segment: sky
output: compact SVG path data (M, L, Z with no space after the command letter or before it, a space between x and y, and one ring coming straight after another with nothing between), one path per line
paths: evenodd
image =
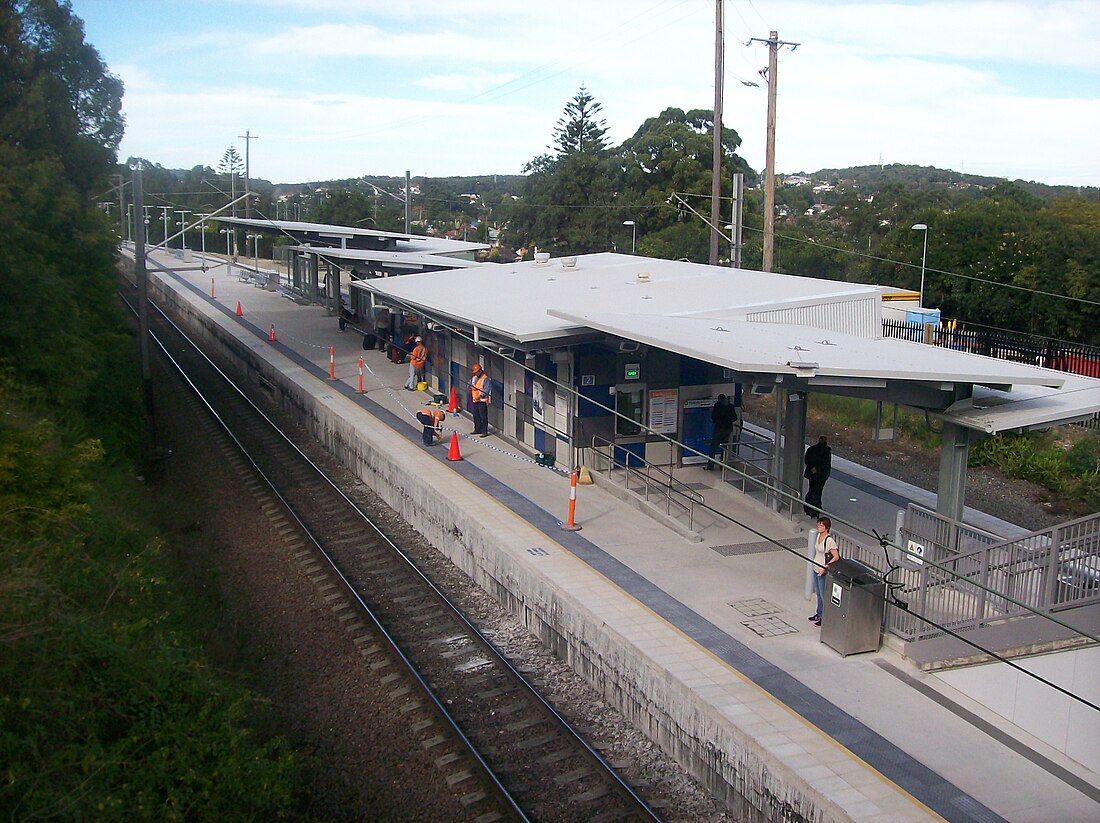
M125 86L126 129L119 158L141 157L169 168L217 167L230 145L244 158L247 132L250 176L285 183L377 176L482 176L519 173L536 156L550 152L555 125L582 85L600 105L610 146L618 145L667 107L713 109L716 0L82 0L71 0L74 14L85 22L85 36ZM879 164L911 164L1056 185L1100 186L1100 0L894 0L724 0L724 124L742 138L738 153L758 172L765 168L768 46L770 31L789 44L778 50L775 169L780 174Z

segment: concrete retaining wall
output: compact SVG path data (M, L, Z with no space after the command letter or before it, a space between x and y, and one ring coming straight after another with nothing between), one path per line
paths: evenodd
M753 739L740 725L756 717L724 715L616 629L616 617L598 614L543 571L552 567L532 564L526 547L547 543L547 537L469 484L469 494L441 494L418 462L426 457L396 441L391 430L339 393L317 392L317 379L247 330L225 322L215 309L178 292L175 285L150 276L150 293L181 325L219 351L267 391L351 471L478 584L518 618L555 653L724 802L733 814L746 821L848 821L842 809ZM739 677L698 646L699 667L715 683L743 684ZM618 609L635 608L638 620L654 618L624 593ZM577 575L580 565L571 555L555 560ZM499 521L510 521L508 530L497 528ZM481 515L490 506L493 517ZM686 648L694 645L680 637Z

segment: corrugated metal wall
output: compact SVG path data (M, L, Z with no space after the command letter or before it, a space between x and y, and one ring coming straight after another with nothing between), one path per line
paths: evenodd
M865 298L786 308L750 313L746 316L749 321L805 325L871 339L881 337L881 318L880 301L876 295Z

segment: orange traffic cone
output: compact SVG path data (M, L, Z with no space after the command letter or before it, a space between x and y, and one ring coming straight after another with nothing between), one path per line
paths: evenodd
M458 461L463 459L460 453L457 433L453 432L448 455L448 461Z
M236 316L239 317L243 316L243 312L242 309L240 302L238 300L236 307Z
M450 397L448 409L447 411L457 416L459 413L456 391L453 385L450 391Z
M275 330L273 322L270 326L269 337L269 342L276 342L276 335Z

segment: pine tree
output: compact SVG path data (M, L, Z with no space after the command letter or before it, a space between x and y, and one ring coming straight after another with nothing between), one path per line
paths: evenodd
M243 160L240 156L235 147L231 145L226 150L219 164L218 169L221 174L227 175L240 175L244 168Z
M596 118L602 107L582 85L572 100L567 103L563 114L554 130L554 140L559 158L579 153L599 155L606 151L607 147L604 135L607 130L605 120Z

